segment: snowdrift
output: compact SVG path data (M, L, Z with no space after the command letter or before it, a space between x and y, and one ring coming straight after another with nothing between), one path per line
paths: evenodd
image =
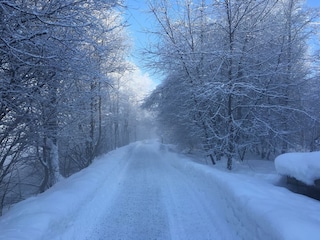
M315 185L315 181L320 179L320 152L305 152L303 153L286 153L278 156L275 160L275 165L276 169L279 174L287 176L292 177L306 184L311 186Z

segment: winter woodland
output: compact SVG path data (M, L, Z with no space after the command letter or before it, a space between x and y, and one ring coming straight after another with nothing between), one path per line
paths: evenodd
M228 159L227 168L231 170L233 158L243 160L248 153L258 154L262 159L271 159L279 154L294 150L313 151L319 148L320 133L319 122L319 52L315 42L319 39L318 24L319 12L305 7L304 1L290 0L261 0L171 1L163 0L150 2L150 8L155 20L156 27L153 31L159 39L159 43L148 51L152 60L151 65L164 74L165 79L147 99L143 107L156 111L162 135L165 140L189 149L201 149L211 160L213 164L224 156Z
M126 60L129 54L130 44L121 10L123 7L117 1L47 0L32 1L16 0L0 1L0 47L1 51L0 114L0 210L6 205L19 201L30 195L45 191L62 177L66 177L88 166L96 156L136 140L138 123L143 115L138 107L138 98L133 94L135 90L128 83L135 67Z
M150 13L155 25L149 31L157 41L144 50L146 65L165 77L163 81L145 100L143 107L154 114L160 136L166 142L178 145L182 148L199 151L214 163L224 157L228 159L227 168L231 170L234 158L242 160L249 154L257 154L265 159L272 159L279 154L294 150L311 151L319 149L320 133L319 50L317 43L320 37L318 29L319 11L307 8L302 0L159 0L149 1ZM140 126L151 129L149 118L140 107L141 103L130 83L135 66L129 62L130 44L124 13L126 2L112 0L0 0L0 49L1 53L0 84L0 216L4 207L17 202L31 195L43 192L63 177L67 177L90 165L95 157L116 148L137 140Z

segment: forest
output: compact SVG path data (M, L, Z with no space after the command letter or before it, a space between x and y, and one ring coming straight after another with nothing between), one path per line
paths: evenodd
M147 97L142 105L130 83L135 66L128 60L131 45L124 16L125 2L114 0L0 0L0 49L1 53L0 82L0 216L4 207L45 191L62 178L67 177L90 165L95 157L139 139L139 125L151 129L152 124L143 109L150 111L155 117L159 135L164 142L178 145L183 149L199 151L214 164L222 158L228 158L227 168L231 170L234 159L242 160L249 154L255 154L264 159L272 159L280 153L292 151L314 151L320 149L320 114L318 104L320 100L319 76L319 11L307 8L302 0L169 0L147 1L155 25L148 33L158 40L144 49L146 65L164 77L162 83Z
M201 150L214 164L223 157L227 158L227 168L231 170L233 159L243 160L248 154L256 155L263 159L272 159L279 154L291 151L314 151L320 148L319 107L319 36L319 10L306 8L304 1L290 0L260 0L172 1L160 0L149 5L157 27L153 30L160 42L147 51L153 61L149 64L165 75L164 80L146 100L144 107L156 112L162 136L165 140L190 150Z
M130 50L130 44L120 2L111 0L104 1L94 0L85 1L81 0L39 0L35 1L15 0L0 1L0 49L1 53L0 84L0 215L4 206L17 202L31 195L43 192L62 178L67 177L91 164L95 157L136 140L139 122L143 116L138 106L138 100L130 79L135 66L126 60Z

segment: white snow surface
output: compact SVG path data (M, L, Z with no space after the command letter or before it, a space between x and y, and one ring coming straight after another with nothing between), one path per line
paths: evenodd
M303 182L308 185L314 185L314 181L320 178L320 152L302 152L298 153L286 153L278 156L275 160L275 168L279 174L288 176L293 177Z
M274 185L274 171L269 179L267 171L255 174L242 168L237 165L234 173L197 163L186 157L170 151L168 147L155 142L137 142L112 152L95 160L90 167L60 182L44 193L16 204L0 220L0 240L39 239L62 239L89 240L102 239L195 239L199 240L206 239L269 239L320 239L320 202Z

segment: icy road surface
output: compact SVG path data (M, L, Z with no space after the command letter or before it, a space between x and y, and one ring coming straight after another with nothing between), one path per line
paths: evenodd
M216 197L208 183L200 179L187 176L178 169L174 167L174 162L167 158L165 152L146 145L139 144L134 146L129 152L126 165L119 175L120 177L117 182L117 188L106 210L92 234L88 239L188 239L238 239L226 221L223 212L215 206Z

